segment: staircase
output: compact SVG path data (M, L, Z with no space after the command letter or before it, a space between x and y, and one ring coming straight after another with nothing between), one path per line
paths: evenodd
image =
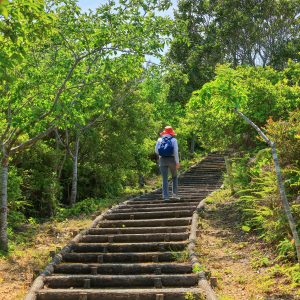
M193 167L179 178L179 191L180 201L161 201L161 189L125 202L110 210L101 221L85 232L77 242L72 244L69 252L63 254L61 262L55 265L52 273L43 278L43 287L35 293L36 300L132 300L184 300L193 295L194 299L202 299L202 293L198 286L199 274L193 273L191 262L189 262L187 252L192 216L200 201L213 191L220 187L224 161L222 157L217 154L212 154L197 165Z

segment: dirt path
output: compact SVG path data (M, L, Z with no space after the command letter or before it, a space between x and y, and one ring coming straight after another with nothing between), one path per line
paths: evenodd
M211 272L211 276L218 278L216 291L220 300L225 300L280 299L300 299L299 287L293 286L288 277L282 271L279 266L274 266L270 249L254 237L240 230L239 221L239 214L234 202L215 205L211 204L207 206L207 210L203 214L199 225L200 231L198 251L205 270Z

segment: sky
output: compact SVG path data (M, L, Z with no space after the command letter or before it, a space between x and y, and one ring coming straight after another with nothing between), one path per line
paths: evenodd
M108 1L106 0L78 0L78 3L81 8L86 11L86 10L90 9L94 9L98 6L102 4L104 4Z
M99 5L104 4L108 2L108 0L78 0L78 3L81 8L85 11L86 11L89 9L94 9L99 6ZM166 11L162 14L164 15L168 15L173 16L173 10L177 5L177 0L172 0L173 5Z

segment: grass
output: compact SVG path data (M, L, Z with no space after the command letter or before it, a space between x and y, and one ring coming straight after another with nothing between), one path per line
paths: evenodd
M184 250L180 252L171 251L173 258L177 261L175 262L181 263L188 262L189 258L189 254L187 249Z
M216 291L220 300L250 300L267 299L270 295L276 299L300 299L300 269L299 265L289 262L276 259L276 254L273 246L264 242L251 232L249 233L241 230L241 217L239 213L239 208L236 204L237 198L231 195L230 190L225 188L212 193L208 198L208 209L199 222L202 233L199 240L198 253L201 261L212 274L213 276L218 278L218 287Z
M45 267L49 263L50 259L49 255L50 251L57 251L69 241L82 229L90 226L92 222L90 218L81 216L75 219L69 219L62 221L54 221L36 225L32 228L24 227L24 231L16 233L14 242L11 243L10 247L10 251L8 255L0 257L0 276L1 280L0 289L0 299L8 299L7 294L13 300L23 299L27 291L33 280Z
M9 295L9 299L20 300L24 298L32 282L51 260L50 255L50 251L58 252L75 236L83 229L90 227L96 215L100 214L110 207L120 202L120 198L114 198L112 199L87 199L76 204L71 208L61 208L55 217L48 221L40 224L34 221L20 226L13 231L9 230L9 253L0 255L0 276L1 280L0 289L0 299L8 299L6 295Z

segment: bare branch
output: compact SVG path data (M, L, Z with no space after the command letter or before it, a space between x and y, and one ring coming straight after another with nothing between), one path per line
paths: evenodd
M13 142L12 138L15 137L13 136L18 137L21 133L20 129L16 128L15 128L13 129L12 129L7 138L4 142L4 145L11 144L12 140ZM19 130L20 132L20 133L16 135L16 134Z
M8 123L5 130L2 134L0 138L1 141L3 141L8 133L10 129L11 126L10 123ZM7 140L3 142L4 146L6 144Z
M60 144L64 147L66 147L65 143L64 143L59 134L58 131L57 126L54 130L56 135L57 140L59 143Z
M139 52L128 49L120 49L117 44L115 47L100 47L96 48L91 51L81 55L78 59L82 60L83 59L87 57L97 53L105 50L106 51L117 51L121 53L134 54L139 54L137 53ZM141 53L144 55L149 54L147 53Z
M238 114L249 124L256 129L256 130L259 134L270 147L271 145L272 147L273 143L264 133L259 127L246 116L241 112L239 111L235 108L234 111Z
M59 165L59 167L57 171L57 176L59 180L61 177L62 172L67 156L67 152L65 149L64 155L62 161Z

